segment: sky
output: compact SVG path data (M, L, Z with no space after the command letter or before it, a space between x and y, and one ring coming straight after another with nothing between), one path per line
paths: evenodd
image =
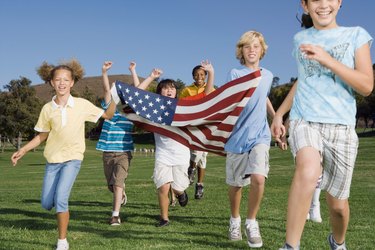
M112 60L113 66L108 74L129 74L128 66L130 61L136 61L138 76L147 77L153 68L161 68L164 73L161 78L181 79L186 85L193 82L191 70L203 60L208 60L213 64L215 71L215 85L220 86L225 84L229 70L240 65L235 56L235 45L245 31L254 30L262 32L269 48L260 65L268 69L284 83L289 82L291 77L296 77L296 64L291 54L293 35L301 30L295 14L301 15L302 11L299 0L188 0L184 1L168 0L79 0L54 1L50 0L0 0L0 90L12 80L18 79L22 76L31 80L33 85L43 83L36 72L36 68L46 61L56 66L61 60L78 59L84 67L87 76L100 76L102 63L106 60ZM362 26L375 38L375 0L343 0L342 7L337 18L338 24L342 26ZM375 49L371 48L371 56L375 63Z

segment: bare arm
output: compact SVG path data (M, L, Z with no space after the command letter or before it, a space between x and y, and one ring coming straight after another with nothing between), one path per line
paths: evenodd
M269 116L273 119L275 115L275 111L271 102L268 97L267 100L267 112Z
M305 54L307 59L315 60L321 64L329 69L343 80L347 84L352 87L355 91L364 96L370 95L373 89L374 85L373 73L370 53L370 49L369 44L366 44L357 49L355 53L355 65L354 69L348 67L335 59L328 54L322 47L314 45L308 44L304 44L300 46L300 50Z
M38 146L48 138L49 132L42 132L37 135L30 141L11 156L11 160L14 167L17 163L19 159L20 159L29 151L37 147Z
M111 100L111 96L109 80L107 72L112 66L112 62L110 61L106 61L103 63L102 70L103 85L104 95L104 99L106 104L108 104Z
M111 98L110 100L110 104L103 114L102 117L103 118L109 120L112 118L116 110L116 104Z
M134 86L137 87L141 84L140 83L138 76L136 72L136 64L133 60L132 62L130 62L129 66L129 70L131 73L133 80Z
M286 135L286 130L283 124L283 117L291 108L293 101L298 82L299 81L296 81L289 92L287 96L276 112L273 119L271 126L271 132L276 141L276 142L280 143L281 142L281 138Z
M161 69L154 68L156 69L153 69L149 76L141 83L137 86L139 88L144 90L147 89L147 88L151 82L160 77L162 73L163 73Z
M206 71L208 75L207 83L205 89L205 93L206 95L214 91L214 69L212 64L207 60L201 62L202 69Z

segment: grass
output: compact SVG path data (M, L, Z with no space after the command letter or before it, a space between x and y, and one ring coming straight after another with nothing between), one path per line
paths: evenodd
M154 157L136 154L133 159L127 183L128 204L121 211L123 224L118 227L111 227L106 223L111 214L111 195L107 190L102 167L101 153L95 150L95 142L88 142L85 158L79 175L73 188L70 200L71 218L68 237L72 249L244 249L248 249L246 241L232 242L226 239L229 216L229 205L225 180L225 158L209 154L205 183L205 197L201 200L194 200L194 189L192 185L187 191L190 198L189 204L183 208L178 206L170 208L171 225L164 228L155 228L159 212L156 191L151 177L153 169ZM53 249L56 243L57 233L55 214L41 209L40 197L45 161L42 155L42 149L27 154L14 169L10 163L11 149L7 149L4 153L0 153L0 249ZM375 234L375 199L375 170L375 141L374 137L360 138L360 147L353 179L350 198L351 214L349 229L347 233L347 245L349 249L373 249L375 245L373 238ZM282 152L276 148L271 148L271 169L260 211L258 214L264 245L262 249L276 249L283 244L285 236L285 226L287 195L293 172L293 162L290 152ZM305 249L329 249L325 239L330 231L327 208L322 191L321 206L323 220L321 224L307 222L304 230L301 247ZM245 218L246 210L247 192L244 192L241 207L241 216Z

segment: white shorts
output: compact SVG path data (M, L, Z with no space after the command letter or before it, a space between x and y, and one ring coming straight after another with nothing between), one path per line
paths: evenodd
M321 156L321 163L323 167L323 176L320 185L321 189L326 190L329 194L338 199L346 199L349 197L352 178L358 147L358 137L353 127L344 125L307 122L301 119L291 121L289 131L289 139L288 139L293 156L295 157L299 150L305 147L312 147L319 151Z
M226 183L231 186L237 187L241 187L246 186L250 184L250 178L249 178L251 174L257 174L265 176L267 179L269 170L269 150L270 146L263 144L256 144L250 152L242 153L244 154L238 154L227 152L226 161Z
M183 165L167 165L158 161L155 161L155 165L154 169L153 178L155 184L157 188L159 188L163 185L167 183L171 183L172 188L178 191L184 191L189 185L189 179L187 173L187 172L189 165L181 166Z
M207 160L207 155L208 153L204 151L201 151L191 150L191 155L190 160L196 164L197 166L198 167L204 169L206 168Z

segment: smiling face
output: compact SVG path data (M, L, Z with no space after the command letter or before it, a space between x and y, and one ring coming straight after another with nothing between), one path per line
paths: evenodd
M55 71L52 79L51 82L52 87L54 88L57 96L59 97L63 96L70 95L70 91L74 84L74 80L72 79L72 75L71 71L64 69L59 69Z
M258 64L263 53L262 47L258 38L254 38L254 39L251 43L247 44L246 44L242 47L242 51L244 62L245 60L245 65L250 66L248 65L253 65Z
M338 26L336 22L336 18L337 14L343 0L302 0L301 2L305 12L309 13L313 21L315 28L320 30L336 28Z
M194 71L193 78L195 82L193 83L197 86L200 87L204 85L206 77L206 73L203 69L199 68Z

